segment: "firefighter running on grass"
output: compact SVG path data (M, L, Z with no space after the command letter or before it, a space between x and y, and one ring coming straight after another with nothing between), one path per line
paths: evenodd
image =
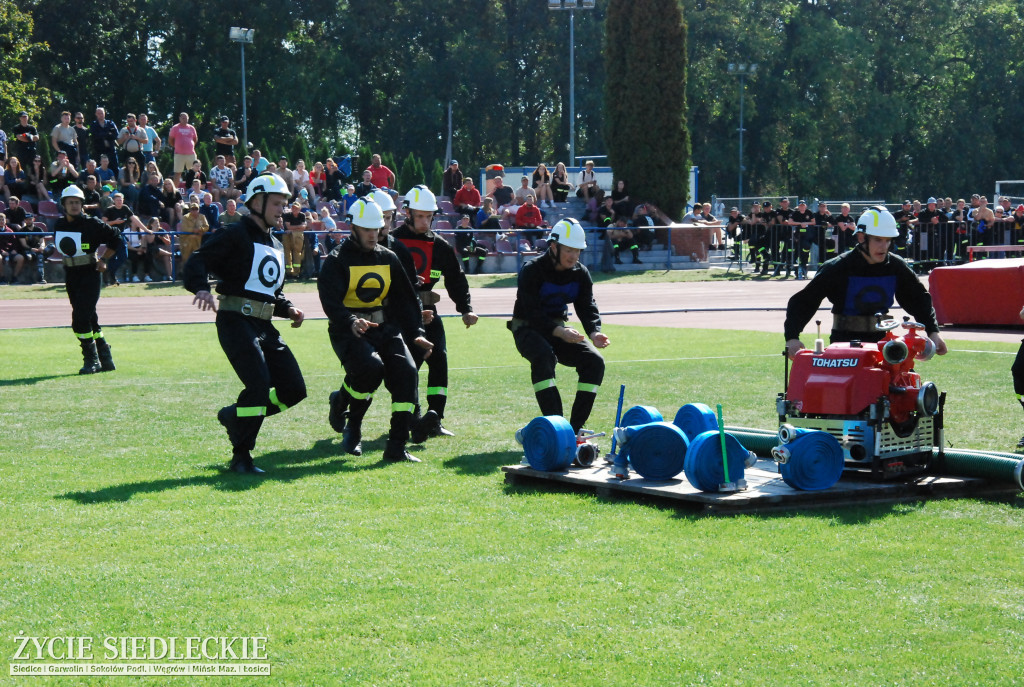
M789 299L784 327L787 353L791 358L804 347L799 338L801 332L814 316L823 299L827 298L832 303L833 323L830 339L832 343L859 340L869 342L881 341L886 332L875 329L876 313L887 314L895 301L917 321L925 326L926 333L934 341L938 355L943 355L948 351L940 334L930 294L904 259L890 252L893 240L900 235L896 220L884 207L873 207L866 210L857 221L855 235L857 244L855 248L822 264L813 279Z
M452 432L443 427L441 421L444 416L448 391L448 366L445 330L441 319L437 314L436 303L441 299L432 289L442 277L448 294L467 328L477 323L478 318L472 309L468 284L461 262L453 247L432 231L432 221L438 210L435 196L426 186L417 185L404 196L409 215L404 224L393 232L395 238L402 242L412 255L418 275L418 291L422 306L425 336L433 345L433 354L426 360L428 368L426 400L428 410L413 424L412 439L417 444L429 438L443 435L452 436ZM424 359L416 353L417 369Z
M55 243L62 256L65 272L66 289L72 309L72 330L79 340L83 355L83 365L78 374L88 374L115 369L110 349L100 329L96 308L100 294L102 274L107 270L107 261L124 243L119 231L96 218L83 214L84 192L72 184L61 193L62 217L55 223ZM106 245L102 255L96 255L99 245Z
M305 315L283 295L284 255L282 244L270 233L283 214L289 195L288 186L275 173L257 176L249 185L246 202L250 215L218 231L190 257L184 268L184 287L195 295L193 302L201 310L215 310L218 341L244 387L234 404L222 408L216 416L227 431L232 447L231 471L246 474L260 474L265 471L254 465L251 454L264 419L299 403L307 395L304 380L295 358L270 320L274 316L290 319L293 329L301 326ZM207 275L210 271L220 276L216 298L211 293Z
M421 462L405 450L417 395L417 376L415 364L405 342L410 341L428 358L433 346L423 335L419 302L414 288L396 254L379 244L379 230L385 225L382 210L370 197L362 197L349 207L351 234L325 259L318 280L320 300L329 320L328 332L333 349L344 367L345 375L341 389L331 393L329 422L334 430L343 433L343 450L354 455L361 455L362 421L372 402L372 395L383 381L392 398L390 430L383 456L385 460Z
M578 435L589 417L604 374L604 359L594 348L606 348L610 342L608 337L600 331L601 322L598 309L593 297L593 283L589 272L579 259L582 250L586 248L585 232L576 219L568 218L560 221L551 229L547 251L524 265L518 279L518 290L512 320L507 324L513 335L517 350L531 364L531 380L542 415L563 415L562 401L555 382L556 362L575 368L579 377L576 394L569 419L573 431ZM567 325L570 302L590 342L581 333Z

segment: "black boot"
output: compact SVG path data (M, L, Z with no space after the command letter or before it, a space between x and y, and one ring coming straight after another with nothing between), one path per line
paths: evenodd
M254 465L250 452L246 450L235 450L231 461L228 468L231 471L240 474L263 475L265 471Z
M344 433L348 414L347 411L349 395L343 391L333 391L329 397L329 423L332 429L338 433Z
M225 428L230 442L233 448L239 441L238 436L236 404L221 408L217 414L217 418L220 423Z
M361 423L364 416L371 403L371 399L350 399L348 419L343 432L342 449L347 453L357 456L362 455L361 438Z
M383 454L383 459L390 461L400 461L418 463L422 461L405 450L405 442L400 440L389 438L386 444Z
M101 371L114 371L116 368L111 353L111 349L108 343L102 338L95 341Z
M442 436L454 436L454 433L442 426L440 417L437 411L433 410L428 410L421 418L413 423L411 436L413 443L421 444L428 438Z
M84 363L82 368L79 370L79 374L91 374L99 372L101 369L95 339L81 339L80 342L82 350Z

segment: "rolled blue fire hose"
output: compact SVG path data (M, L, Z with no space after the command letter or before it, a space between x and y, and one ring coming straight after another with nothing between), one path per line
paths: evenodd
M542 416L534 419L520 432L526 460L533 469L544 471L560 471L568 469L574 460L576 449L576 435L568 421L562 416Z
M684 472L690 484L704 492L718 492L720 487L725 481L724 464L719 433L717 430L709 430L699 434L690 442L684 463ZM727 432L725 436L729 477L733 482L737 482L744 477L745 464L749 453L736 437Z
M654 422L661 422L665 419L656 407L650 406L637 405L630 408L622 415L619 425L621 427L630 427L643 425ZM620 448L619 453L621 458L628 461L630 456L630 451L628 445Z
M700 434L704 432L718 429L718 422L715 412L708 406L702 403L691 403L682 406L675 415L674 424L682 430L691 441Z
M631 464L636 472L646 479L653 480L670 480L682 472L689 444L686 435L672 423L664 422L654 422L641 425L626 427L624 449L628 447Z
M844 459L842 448L837 439L826 431L803 431L784 445L789 452L789 461L779 464L779 471L786 484L795 489L803 491L815 491L829 489L839 480L843 473Z

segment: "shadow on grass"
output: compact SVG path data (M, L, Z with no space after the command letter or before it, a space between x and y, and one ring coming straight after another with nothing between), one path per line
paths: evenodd
M461 474L479 476L490 474L499 471L500 466L516 464L522 459L522 451L500 451L455 457L443 462L444 468L450 468Z
M263 475L242 475L227 471L226 463L207 466L214 474L123 483L91 491L66 492L55 497L75 501L81 504L124 502L139 494L154 493L185 487L207 486L224 491L243 491L255 488L266 482L290 482L311 476L380 469L395 463L381 459L371 464L351 464L354 457L342 454L339 441L332 439L320 439L309 449L278 451L255 457L256 464L267 472ZM386 441L386 435L363 443L364 452L376 452L382 449Z
M50 380L71 377L77 377L78 373L67 373L63 374L39 376L16 379L0 379L0 387L9 386L16 386L31 385Z

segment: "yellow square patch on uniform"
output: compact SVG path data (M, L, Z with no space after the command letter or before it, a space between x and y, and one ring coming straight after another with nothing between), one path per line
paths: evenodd
M349 266L350 275L348 290L344 298L344 305L349 308L362 309L381 307L390 289L391 279L390 265L372 265L368 266Z

